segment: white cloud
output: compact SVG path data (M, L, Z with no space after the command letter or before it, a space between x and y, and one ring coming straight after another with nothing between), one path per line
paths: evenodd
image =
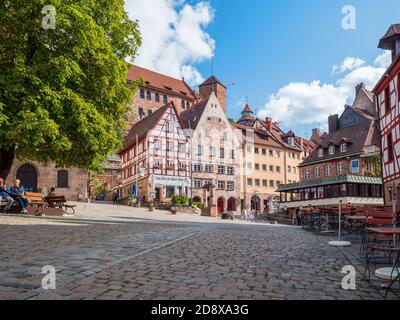
M390 65L392 61L392 56L391 51L385 51L377 57L374 62L374 65L378 67L387 69Z
M203 77L193 64L198 63L211 58L215 47L215 42L208 33L204 30L212 21L214 17L214 12L209 3L201 1L193 5L188 4L186 0L126 0L126 8L131 18L139 21L142 36L143 40L143 44L135 61L136 64L177 78L184 77L189 84L194 86L204 81Z
M332 69L334 74L346 72L344 71L350 71L360 67L364 65L365 63L365 61L359 58L349 57L348 57L344 59L342 63L338 65L334 65Z
M355 64L347 64L347 72L335 83L321 83L321 81L313 81L309 83L291 83L283 87L276 93L270 96L262 109L258 112L258 116L262 118L267 116L283 123L285 127L295 127L298 125L317 125L322 122L326 122L329 115L343 112L344 105L352 103L355 95L355 86L363 81L367 88L372 90L385 71L388 64L387 53L383 53L376 58L373 65L365 65L365 63L361 63L362 59L354 59ZM356 64L359 67L353 68Z

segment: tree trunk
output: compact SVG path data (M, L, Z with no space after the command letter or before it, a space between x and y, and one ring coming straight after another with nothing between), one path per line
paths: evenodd
M3 179L7 179L9 173L15 157L15 150L16 149L12 148L8 150L6 150L0 149L0 175Z

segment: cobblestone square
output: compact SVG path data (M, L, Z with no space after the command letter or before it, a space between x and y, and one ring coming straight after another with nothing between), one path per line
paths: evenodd
M117 299L121 300L138 299L162 300L167 299L249 299L253 300L286 299L341 299L382 299L382 294L362 280L361 265L348 254L327 244L328 238L307 233L297 227L290 227L228 223L206 223L196 222L188 223L155 221L151 223L120 221L100 222L84 220L56 220L0 216L0 223L0 299ZM342 289L342 268L348 264L357 266L357 289L348 291ZM42 268L47 264L56 268L56 290L45 291L41 288ZM389 299L399 299L394 294Z

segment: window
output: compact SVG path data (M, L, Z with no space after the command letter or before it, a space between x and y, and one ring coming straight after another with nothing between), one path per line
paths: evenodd
M348 144L345 143L341 144L341 148L340 146L341 150L342 153L347 152L347 145Z
M169 170L173 170L174 168L174 164L172 160L166 160L166 168Z
M269 150L269 156L272 157L273 157L273 150Z
M153 111L152 110L148 110L148 116L152 115Z
M267 180L262 180L262 187L266 188L267 186Z
M385 90L385 113L388 113L390 111L391 107L391 103L390 88L390 84Z
M57 172L57 187L60 188L69 188L68 170L61 170Z
M154 140L154 143L153 144L155 149L160 149L161 147L161 141L159 140Z
M247 184L248 186L252 186L253 184L253 180L250 178L247 179Z
M202 145L198 145L197 151L198 150L197 154L198 156L202 156L204 152L203 147Z
M185 163L180 161L178 163L178 168L180 171L184 171L186 167Z
M387 137L388 149L388 162L392 162L394 158L393 155L393 137L391 132Z
M183 100L182 99L181 104L182 109L185 109L186 103L185 105L185 100Z
M331 175L331 167L330 165L326 165L325 168L325 175L326 177L330 177Z
M352 160L351 163L351 173L354 174L358 174L360 171L360 161L358 160Z
M179 143L178 145L178 149L179 153L186 153L186 145L182 143Z
M267 155L266 149L262 149L262 155L265 156Z
M343 175L344 173L344 164L342 163L338 163L337 166L337 175Z
M213 173L213 165L205 165L205 172L208 173Z
M173 141L166 141L166 150L168 151L172 151L173 149L174 144Z
M225 174L225 166L219 165L218 168L218 174Z
M210 157L215 157L216 155L216 151L215 147L210 147Z
M166 189L166 198L172 198L174 196L175 192L175 187L171 186L167 186Z
M220 158L223 159L225 158L225 149L224 148L220 148Z
M295 167L293 167L293 173L296 174L297 172L297 168Z
M263 164L262 167L262 171L266 172L267 170L267 165Z
M166 127L166 132L169 133L173 132L173 123L171 122L167 122Z
M324 151L322 148L318 150L318 157L321 158L324 156Z
M256 171L260 171L260 165L259 164L255 164L255 169Z
M230 191L234 191L234 182L232 181L228 181L227 184L227 190Z
M277 158L280 158L280 151L276 151L276 153L275 154Z
M140 97L141 99L145 99L145 96L144 89L140 89Z
M255 179L255 185L256 187L260 187L260 179Z
M279 188L281 185L281 181L276 181L276 186Z
M255 148L255 154L259 154L259 148Z
M224 190L225 188L225 181L218 181L217 186L218 184L218 190Z
M270 165L269 167L269 171L272 173L274 173L274 166Z
M274 180L270 180L269 183L270 188L275 188L275 181Z
M316 167L314 170L315 178L320 178L321 176L321 171L319 167Z
M155 159L154 162L154 168L157 169L161 168L161 160L159 159Z
M200 189L201 187L201 180L194 180L194 188L196 189Z
M189 109L190 105L188 101L186 103L186 108Z
M281 167L280 166L276 166L276 172L279 173L281 172Z
M235 158L235 151L232 149L230 153L231 159L234 160Z
M288 172L289 174L292 173L292 167L290 166L288 166Z
M151 94L150 90L147 90L147 92L146 97L148 101L151 101Z
M330 146L329 149L329 155L334 155L335 153L335 146Z
M227 167L227 174L230 175L234 175L234 168L232 167Z
M194 172L201 172L201 164L194 164L193 169Z
M310 178L310 170L305 170L304 173L304 178L305 180L309 180Z
M168 100L167 95L164 95L163 98L163 103L166 104L167 104Z
M160 97L158 93L155 93L155 102L159 103L160 101Z
M140 118L142 118L144 114L144 109L141 107L139 107L139 114Z

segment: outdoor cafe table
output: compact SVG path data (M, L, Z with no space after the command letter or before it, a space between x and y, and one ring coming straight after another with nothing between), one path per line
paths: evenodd
M397 277L399 273L399 269L395 270L393 269L395 268L381 268L377 270L376 269L375 274L380 278L382 278L388 280L392 280L392 279ZM392 227L394 228L367 228L366 230L370 232L379 234L384 235L388 235L399 236L400 234L400 228L396 228Z

